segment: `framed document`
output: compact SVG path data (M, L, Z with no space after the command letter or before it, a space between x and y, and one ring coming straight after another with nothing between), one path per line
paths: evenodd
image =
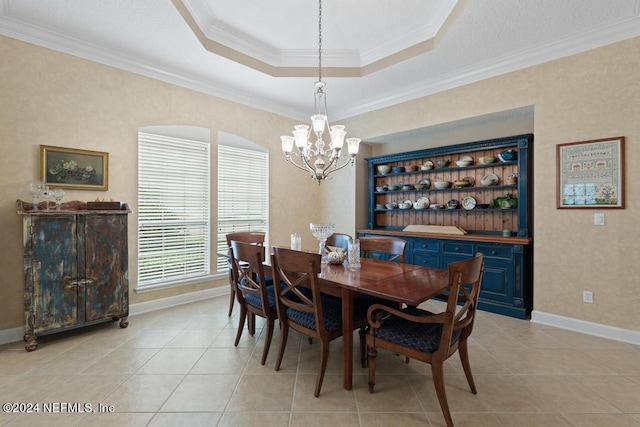
M557 190L557 208L624 208L624 137L611 138L561 144L556 145L557 169Z

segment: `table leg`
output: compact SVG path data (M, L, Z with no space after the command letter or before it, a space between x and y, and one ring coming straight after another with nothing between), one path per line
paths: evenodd
M354 315L353 310L353 293L349 290L345 288L342 288L342 315L343 337L343 374L344 388L348 390L352 390L353 360L353 319Z

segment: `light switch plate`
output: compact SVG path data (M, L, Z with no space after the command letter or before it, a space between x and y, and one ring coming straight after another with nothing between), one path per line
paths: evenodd
M594 216L594 225L603 226L605 223L604 213L595 213Z

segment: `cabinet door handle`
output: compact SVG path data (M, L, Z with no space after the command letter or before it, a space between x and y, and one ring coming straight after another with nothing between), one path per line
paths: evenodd
M497 251L493 250L491 252L492 255L496 255L497 253Z
M453 249L457 252L461 250L460 249L459 247L455 247L455 249Z
M63 280L65 289L75 288L78 286L79 282L78 280L70 278L71 277L65 277Z

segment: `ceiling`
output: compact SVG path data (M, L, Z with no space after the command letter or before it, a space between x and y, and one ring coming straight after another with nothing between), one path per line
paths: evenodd
M640 35L640 0L527 0L324 0L322 4L322 71L330 117L334 123L338 120L591 49ZM0 34L59 51L305 121L313 111L314 84L318 77L318 1L308 0L0 0Z

